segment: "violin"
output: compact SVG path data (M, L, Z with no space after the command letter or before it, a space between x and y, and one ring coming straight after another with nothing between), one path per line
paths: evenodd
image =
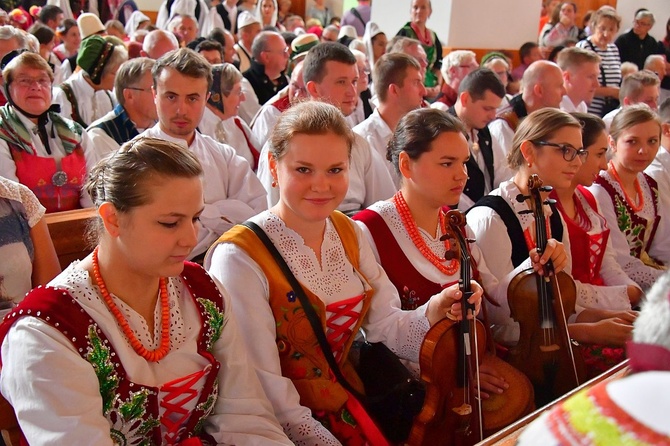
M421 348L420 357L421 378L426 384L426 394L423 408L415 418L408 442L411 446L472 445L483 439L483 424L481 402L479 395L479 364L485 349L485 329L482 323L475 318L475 306L467 301L472 295L470 257L467 243L472 241L465 238L462 231L465 224L465 217L460 211L453 210L446 213L451 231L441 239L449 238L454 251L447 252L446 257L448 261L459 256L461 263L460 268L459 287L463 294L461 300L463 319L458 321L445 318L438 322L427 332Z
M551 262L546 262L542 276L531 269L522 272L513 278L508 287L508 301L512 318L520 324L520 336L518 344L510 350L509 362L518 369L525 373L534 386L536 403L538 407L555 399L573 389L585 381L586 371L583 360L569 334L567 320L575 312L576 288L573 279L563 271L555 275ZM543 200L541 193L548 193L553 189L549 186L544 186L538 175L533 175L528 179L529 196L519 194L516 198L520 203L529 199L530 209L521 213L533 214L535 225L535 238L537 253L541 256L546 247L548 238L547 221L544 214L543 204L551 204L554 200Z

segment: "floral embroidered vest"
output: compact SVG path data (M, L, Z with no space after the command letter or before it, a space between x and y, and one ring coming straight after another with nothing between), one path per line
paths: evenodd
M365 223L373 237L380 258L380 262L391 281L397 289L401 299L401 306L403 310L413 310L424 304L435 294L439 293L444 288L439 284L428 280L417 271L398 244L396 239L381 215L374 211L366 209L356 214L354 219ZM458 275L455 281L445 285L448 286L458 280Z
M624 196L618 192L610 182L604 176L598 176L595 182L603 187L610 196L617 216L617 223L619 228L625 236L628 242L631 256L642 259L647 256L660 220L658 213L658 189L657 182L647 174L643 174L643 178L639 181L646 181L650 189L653 199L654 219L650 221L636 214L630 206ZM663 265L659 260L651 259L658 265Z
M37 317L58 330L70 340L83 359L89 362L94 369L98 378L103 405L101 411L109 422L111 438L118 444L149 445L164 444L161 433L159 389L130 381L122 364L114 359L117 355L113 346L96 323L67 291L50 287L38 287L29 293L26 297L4 320L0 326L0 344L15 321L24 316ZM187 261L181 277L199 310L202 322L198 342L198 353L208 361L206 378L197 404L184 423L174 444L185 442L191 437L193 444L215 444L212 438L203 431L204 421L211 412L218 397L218 372L221 366L211 352L223 329L223 300L215 284L201 267Z
M316 411L336 412L346 403L348 396L343 387L332 378L329 366L320 348L316 337L299 301L281 270L263 244L252 231L244 226L237 225L223 235L216 244L226 242L235 244L245 251L262 269L269 285L269 301L276 323L276 341L283 376L291 379L300 396L300 403ZM336 210L330 217L344 247L347 257L358 272L359 252L357 237L352 222L343 214ZM347 357L353 341L369 308L374 289L365 293L359 318L352 330L352 335L344 344L340 369L349 383L362 393L363 386ZM306 294L323 323L324 333L326 330L326 314L324 302L308 289L303 287Z
M9 144L11 154L16 166L16 174L20 183L24 184L33 191L42 205L46 208L46 212L56 212L76 209L80 208L80 195L86 173L86 161L80 145L71 153L62 158L58 167L55 159L51 157L42 157L28 153ZM60 186L55 185L53 179L59 170L66 174L66 182Z

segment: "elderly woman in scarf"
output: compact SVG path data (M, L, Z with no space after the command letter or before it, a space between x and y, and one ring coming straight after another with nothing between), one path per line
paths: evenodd
M9 102L0 109L0 176L22 183L32 190L48 212L69 210L93 205L82 189L87 169L93 166L97 160L90 140L80 125L60 115L58 106L52 106L52 93L53 73L47 63L39 54L14 51L5 56L2 61L5 94Z
M202 118L198 126L200 132L211 137L221 143L229 145L234 148L238 155L246 159L253 170L256 171L261 147L245 121L241 119L238 115L240 105L245 99L241 84L243 77L234 65L228 63L213 65L213 81L210 91L210 95Z

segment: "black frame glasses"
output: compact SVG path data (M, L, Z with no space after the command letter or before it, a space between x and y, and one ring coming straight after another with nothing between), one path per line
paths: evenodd
M562 153L563 157L567 162L571 162L578 156L584 160L588 157L588 151L582 148L578 149L569 144L562 144L539 140L537 141L532 141L533 144L540 147L547 146L558 148Z

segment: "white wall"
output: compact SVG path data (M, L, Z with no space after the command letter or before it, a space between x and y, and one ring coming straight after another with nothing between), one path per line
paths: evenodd
M444 47L490 48L511 49L519 48L524 42L537 40L538 26L540 8L538 0L433 0L433 13L427 25L437 33ZM372 20L378 24L390 39L409 20L410 0L379 0L372 3ZM670 0L658 0L668 2Z
M621 31L629 29L632 25L633 21L633 14L640 8L646 8L654 14L656 22L650 33L653 36L658 40L665 38L665 27L667 22L670 17L670 0L617 0L617 11L622 18Z

